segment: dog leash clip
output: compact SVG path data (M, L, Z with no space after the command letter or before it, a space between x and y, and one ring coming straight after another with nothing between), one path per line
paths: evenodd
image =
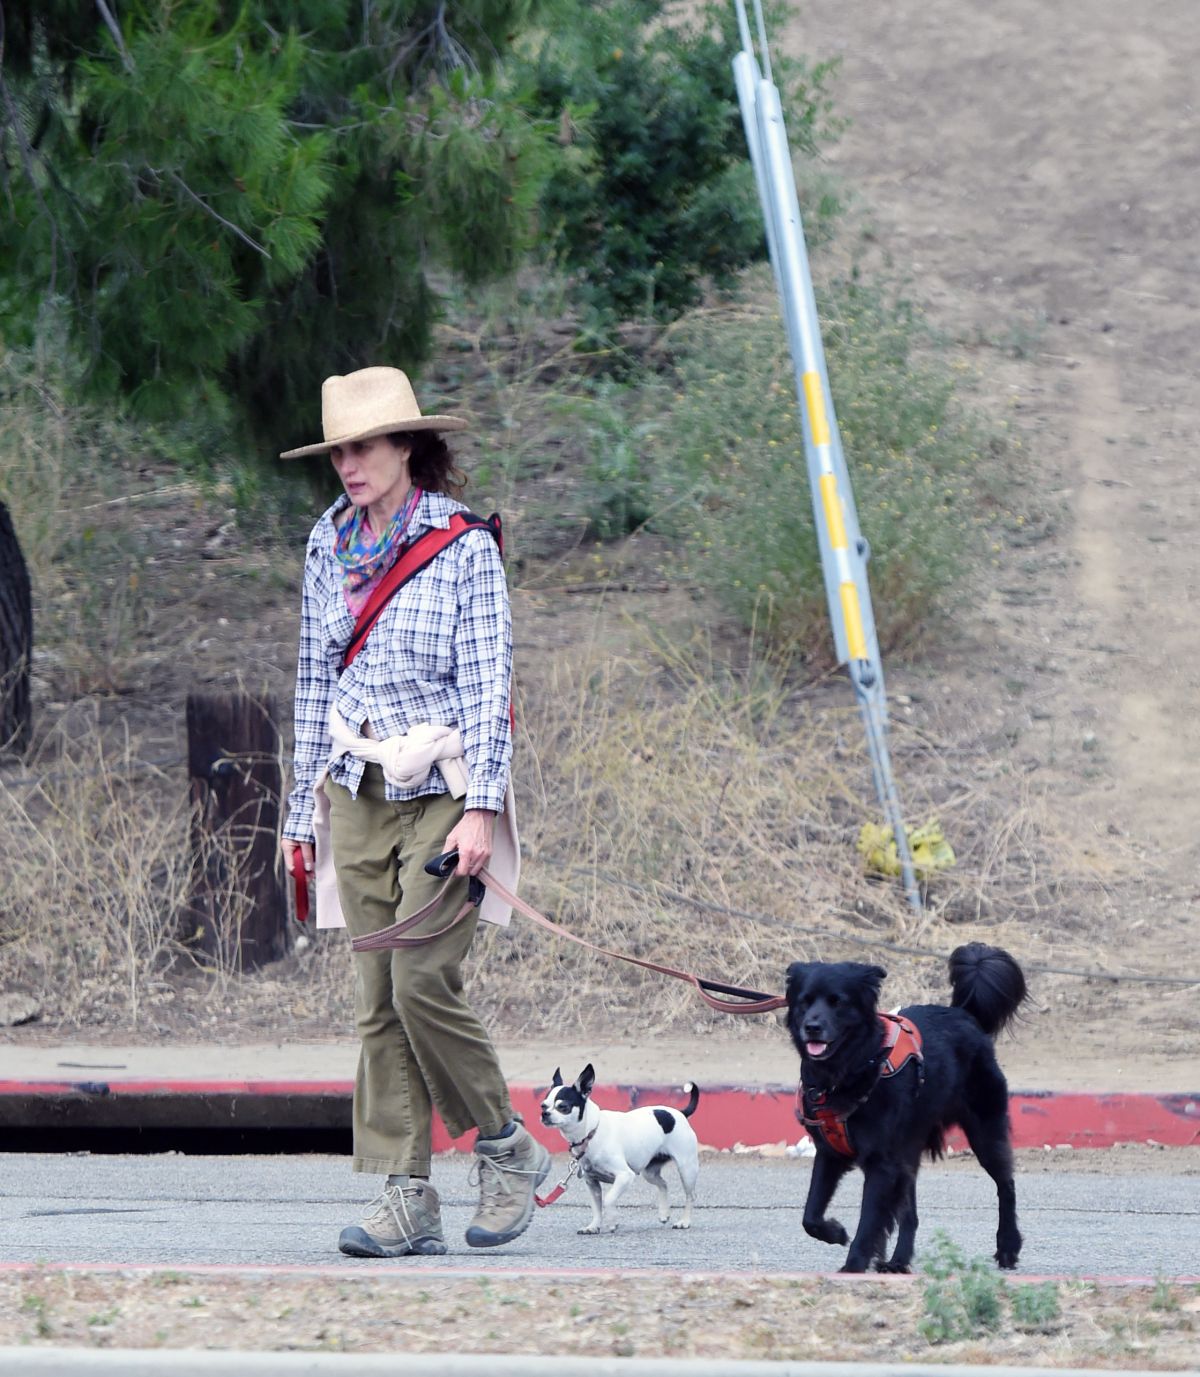
M573 1157L566 1175L546 1196L541 1196L535 1193L534 1198L537 1207L546 1207L556 1202L565 1192L570 1181L580 1169L581 1159Z

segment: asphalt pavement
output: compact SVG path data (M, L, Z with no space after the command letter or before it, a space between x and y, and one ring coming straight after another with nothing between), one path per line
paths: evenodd
M268 1267L362 1272L418 1268L438 1272L641 1271L804 1273L836 1271L845 1252L806 1237L800 1224L810 1169L808 1160L713 1154L703 1162L692 1230L665 1229L656 1220L651 1187L639 1181L623 1197L617 1233L583 1238L576 1233L587 1217L587 1191L576 1181L559 1202L537 1213L528 1232L513 1244L497 1251L468 1249L461 1239L477 1197L467 1178L471 1159L462 1153L440 1156L435 1168L450 1251L446 1257L380 1261L348 1259L335 1250L340 1228L354 1221L380 1178L351 1174L344 1157L196 1157L179 1154L120 1156L7 1153L0 1182L0 1264L95 1264L139 1268ZM1026 1242L1019 1271L1026 1275L1200 1277L1200 1194L1195 1176L1161 1174L1113 1175L1065 1170L1018 1176L1018 1209ZM920 1252L941 1228L969 1256L992 1255L997 1207L992 1183L981 1170L931 1164L919 1176ZM861 1191L858 1172L845 1179L832 1209L853 1232ZM548 1185L564 1173L568 1158L558 1155ZM681 1198L677 1182L667 1168L673 1202Z

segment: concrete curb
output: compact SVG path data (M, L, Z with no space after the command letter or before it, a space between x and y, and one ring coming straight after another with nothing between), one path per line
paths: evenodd
M63 1134L88 1130L175 1129L348 1133L353 1083L348 1080L247 1080L147 1078L112 1080L50 1080L16 1079L0 1081L0 1130L46 1130ZM1200 1093L1162 1094L1014 1091L1009 1108L1015 1148L1104 1148L1120 1143L1145 1143L1163 1146L1200 1146ZM793 1143L803 1135L794 1115L795 1087L782 1085L706 1086L693 1123L702 1144L716 1150L761 1148ZM650 1085L599 1085L593 1094L602 1107L625 1110L639 1105L679 1103L679 1088ZM562 1136L539 1125L538 1108L547 1086L516 1083L510 1087L514 1104L533 1133L553 1151L563 1151ZM470 1148L472 1134L453 1141L438 1123L433 1147L438 1151ZM966 1143L957 1133L949 1141L956 1151Z
M21 1347L0 1349L0 1374L16 1377L75 1377L79 1373L117 1374L121 1377L210 1377L214 1374L234 1374L238 1377L367 1377L388 1373L401 1377L895 1377L900 1371L907 1377L1112 1377L1093 1369L995 1367L916 1363L840 1363L579 1357L542 1357L526 1355L396 1354L283 1354L243 1351L77 1349ZM1123 1368L1124 1377L1151 1377L1150 1373Z

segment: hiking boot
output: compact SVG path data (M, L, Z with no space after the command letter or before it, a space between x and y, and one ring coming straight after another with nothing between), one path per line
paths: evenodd
M441 1225L439 1196L429 1181L417 1181L404 1188L388 1184L381 1194L370 1203L360 1225L348 1227L341 1232L338 1246L342 1253L358 1257L396 1257L410 1255L441 1255L447 1252Z
M551 1156L519 1122L507 1138L478 1138L474 1148L476 1160L471 1174L480 1187L480 1205L464 1236L471 1247L490 1247L505 1244L520 1236L529 1225L534 1209L534 1193L550 1172Z

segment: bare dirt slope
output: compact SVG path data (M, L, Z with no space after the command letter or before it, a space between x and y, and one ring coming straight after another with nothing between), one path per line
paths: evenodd
M980 616L981 643L939 671L986 714L1006 715L1015 754L1083 846L1100 855L1109 847L1145 861L1146 884L1120 940L1124 968L1193 969L1199 847L1196 771L1200 726L1192 704L1200 663L1200 556L1193 534L1200 508L1194 449L1200 425L1200 285L1195 272L1200 215L1200 82L1195 71L1200 38L1190 0L1135 6L1110 0L1055 7L1032 0L892 0L887 5L812 3L799 5L783 43L791 52L842 59L835 103L853 123L827 158L858 196L871 227L867 252L910 279L913 294L956 347L975 356L993 404L1008 407L1034 450L1034 480L1063 519L1051 538L1010 555ZM1161 991L1115 996L1119 1008L1140 1007L1148 1051ZM1196 1014L1196 988L1166 995L1167 1023ZM1096 1028L1114 1023L1107 995Z

